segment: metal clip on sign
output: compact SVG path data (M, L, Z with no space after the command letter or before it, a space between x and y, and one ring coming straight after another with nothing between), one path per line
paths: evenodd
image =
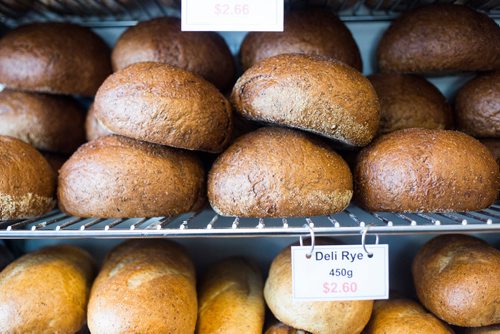
M369 258L372 258L373 257L373 253L368 250L366 246L366 238L370 226L369 225L362 227L362 228L360 232L361 234L361 240L362 246ZM379 235L377 234L375 234L375 244L379 245Z
M310 251L306 254L306 258L310 259L312 255L315 247L315 237L314 228L313 230L314 223L309 219L311 218L306 218L307 224L304 224L304 227L306 227L309 229L311 242L311 246ZM300 246L303 246L303 236L300 236Z

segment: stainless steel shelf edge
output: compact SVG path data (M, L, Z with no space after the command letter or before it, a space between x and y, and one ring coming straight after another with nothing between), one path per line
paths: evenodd
M177 238L188 237L280 237L306 235L310 233L307 225L312 227L316 235L329 236L359 235L364 229L369 234L390 235L458 233L500 233L500 202L487 209L474 212L432 214L370 213L354 205L349 206L345 211L334 215L318 217L281 219L254 219L222 217L208 209L197 213L190 213L175 217L115 219L81 218L69 216L56 210L39 218L25 220L0 222L0 239L35 239L62 238L66 239L93 238L111 239L116 238L158 238L173 237Z

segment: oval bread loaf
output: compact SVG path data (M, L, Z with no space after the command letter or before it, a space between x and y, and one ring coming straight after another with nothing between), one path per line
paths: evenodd
M352 196L352 175L345 161L325 144L303 133L283 128L263 128L240 137L217 159L209 173L208 184L208 194L210 203L216 212L225 216L258 217L283 217L323 215L341 211L348 205Z
M133 333L149 334L172 333L194 333L197 315L197 303L195 271L191 260L182 247L170 241L155 239L132 240L122 243L109 253L98 276L92 288L88 309L88 326L92 334L110 334Z
M158 144L187 149L205 151L214 153L222 151L229 140L232 130L232 114L230 104L214 86L200 77L187 71L165 64L148 62L134 64L110 76L99 89L94 104L96 118L107 128L114 133L125 136Z
M480 239L471 236L461 235L447 235L434 238L425 244L418 252L413 262L412 270L416 291L419 299L425 307L438 317L451 324L466 327L486 326L500 323L500 310L499 306L500 290L500 252Z
M30 333L45 334L62 333L69 334L78 332L86 322L86 314L90 288L94 273L93 262L88 253L76 247L67 245L59 245L45 248L25 255L8 265L0 274L0 333Z
M288 54L265 59L248 70L239 78L233 89L231 99L236 111L247 119L300 129L318 134L354 146L365 146L372 140L378 128L380 107L376 93L370 82L357 71L342 63L325 58L293 54Z
M200 161L192 153L143 142L119 136L108 136L99 138L80 147L74 155L64 164L59 173L58 198L60 210L81 217L149 217L177 215L186 212L199 209L205 201L205 174Z

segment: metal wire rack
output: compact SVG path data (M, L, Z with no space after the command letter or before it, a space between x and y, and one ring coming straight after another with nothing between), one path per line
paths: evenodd
M0 0L0 21L10 27L36 21L64 21L73 22L92 27L124 27L134 25L138 22L160 16L169 15L180 15L180 0L44 0ZM464 4L485 12L493 18L500 18L500 0L285 0L285 9L308 6L323 6L335 11L344 21L360 21L391 20L398 16L401 12L421 5L433 3L449 3Z
M386 235L390 234L441 233L483 233L500 232L500 201L487 209L473 212L460 212L433 214L419 213L412 214L394 213L370 213L353 204L341 213L326 216L316 217L281 219L255 219L232 217L223 217L208 209L199 212L170 217L114 219L82 218L67 215L57 210L51 212L41 217L25 220L0 222L0 239L74 238L128 238L151 237L227 237L298 236L310 233L309 227L313 228L316 235L357 235L366 230L371 234Z

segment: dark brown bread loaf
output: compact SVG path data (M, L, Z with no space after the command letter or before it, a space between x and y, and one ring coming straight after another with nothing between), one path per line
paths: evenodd
M499 187L500 178L498 165L488 149L475 139L461 132L442 130L414 129L404 129L381 137L360 153L355 173L355 182L356 198L363 207L373 211L426 212L464 211L483 209L494 203Z
M450 324L466 327L474 327L491 325L500 323L500 309L499 305L500 295L500 251L490 246L485 242L472 236L458 235L446 235L432 239L421 248L414 259L412 269L415 286L418 297L424 306L437 316Z
M96 118L95 113L95 109L93 103L89 108L86 118L85 123L85 129L86 137L87 141L91 141L100 137L110 135L113 133L108 129Z
M0 39L0 82L9 88L39 92L93 96L102 82L111 72L109 49L101 39L89 29L68 23L33 23L13 30Z
M201 163L192 153L118 136L108 136L99 138L80 147L74 155L63 165L59 175L58 197L60 209L72 215L83 217L150 217L175 215L198 209L205 199L205 177Z
M455 102L455 109L458 127L463 131L475 137L491 137L500 138L500 71L481 75L468 82L458 91Z
M379 102L375 91L370 82L357 71L340 62L321 57L291 54L265 59L248 70L238 80L232 92L231 100L238 113L248 119L297 128L315 133L355 146L366 146L373 138L379 125Z
M241 46L240 53L241 60L244 70L249 68L263 59L282 54L298 53L303 54L330 57L362 71L362 65L360 53L351 33L344 23L332 13L324 9L309 9L311 10L292 11L284 17L284 32L251 32L247 34Z
M214 333L223 334L241 333L250 334L261 334L264 322L265 304L263 296L263 281L261 272L254 264L242 258L229 258L211 266L200 285L199 290L199 307L196 334L210 334Z
M197 298L196 293L195 270L190 258L182 247L170 241L157 239L153 240L143 240L128 241L118 246L109 253L99 274L92 288L88 309L88 325L92 334L111 334L134 333L148 334L167 333L194 333L197 316Z
M65 333L76 333L86 323L86 313L90 287L94 276L93 262L88 253L76 247L67 245L59 245L42 249L24 256L11 263L0 274L0 333L33 333L42 334Z
M418 8L407 12L393 22L382 38L378 47L377 54L379 69L384 72L424 73L444 73L466 71L482 71L500 68L500 27L488 16L461 5L437 4Z
M107 128L114 133L141 140L174 147L205 151L214 153L222 151L230 137L232 129L231 106L221 93L210 83L190 72L165 64L148 62L134 64L110 76L99 89L95 101L94 106L97 119Z
M40 152L47 161L52 168L56 175L57 175L60 169L67 160L68 160L69 156L48 152L40 151L42 152Z
M313 333L330 334L359 334L368 322L372 311L373 301L369 300L349 301L326 301L314 302L295 300L292 297L292 273L291 248L287 247L279 253L272 262L267 280L265 284L264 294L267 304L274 315L282 322L294 328L299 329ZM321 244L321 239L316 240Z
M216 212L225 216L260 217L282 217L322 215L342 211L349 203L352 196L352 175L345 161L337 154L323 143L303 133L283 128L264 128L240 137L217 159L209 173L208 192L210 203Z
M487 147L493 155L499 165L500 165L500 139L481 139L480 141L483 145Z
M38 151L31 146L17 139L10 137L0 136L0 180L0 220L25 218L33 216L37 216L47 212L54 207L55 175L52 169L48 163Z
M235 75L235 64L231 53L223 38L214 32L181 32L181 20L174 17L162 17L140 23L126 30L119 38L112 52L112 64L115 71L122 69L134 63L148 61L165 63L177 67L196 73L211 82L221 90L229 88Z
M414 128L445 129L451 125L451 108L447 103L445 98L436 87L423 78L415 75L395 74L376 74L368 77L376 91L381 105L379 134L383 134L406 128Z
M422 306L412 300L404 299L395 299L391 300L381 300L375 302L372 315L369 323L362 334L384 334L388 333L393 334L454 334L453 330L430 313L425 310Z
M0 92L0 135L11 136L24 141L38 149L58 153L71 153L77 149L85 140L84 135L84 112L75 101L69 98L35 93L27 93L9 90L4 90Z

